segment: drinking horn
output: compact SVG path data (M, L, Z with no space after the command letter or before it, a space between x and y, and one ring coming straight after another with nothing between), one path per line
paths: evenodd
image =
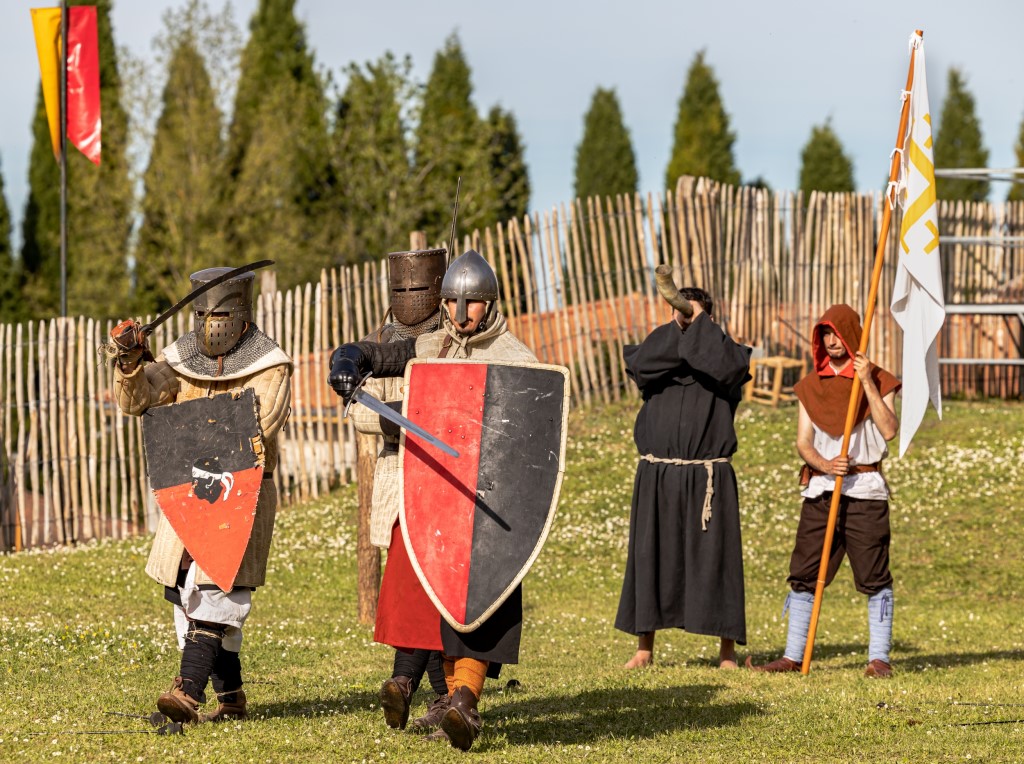
M662 263L655 268L655 277L656 285L660 295L675 309L688 318L692 316L693 308L689 301L681 295L672 278L672 267Z

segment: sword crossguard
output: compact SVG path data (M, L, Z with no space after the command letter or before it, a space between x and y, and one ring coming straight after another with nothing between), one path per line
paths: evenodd
M357 385L343 411L343 419L348 417L350 409L355 401L355 393L362 389L367 380L373 376L372 372L368 372L360 381Z

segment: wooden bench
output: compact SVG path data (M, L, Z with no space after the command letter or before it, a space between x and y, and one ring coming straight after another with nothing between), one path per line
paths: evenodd
M787 402L796 401L792 385L783 385L786 370L799 369L798 380L806 374L806 361L780 356L761 358L751 358L750 370L753 379L745 386L744 400L777 407L781 401ZM764 374L759 373L762 369L766 370Z

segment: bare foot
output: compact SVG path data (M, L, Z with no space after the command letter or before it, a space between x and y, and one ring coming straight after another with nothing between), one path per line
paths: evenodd
M719 665L720 669L732 670L738 668L736 657L734 640L728 639L721 639L720 646Z
M653 664L653 655L651 650L638 650L631 660L624 664L625 669L647 668Z

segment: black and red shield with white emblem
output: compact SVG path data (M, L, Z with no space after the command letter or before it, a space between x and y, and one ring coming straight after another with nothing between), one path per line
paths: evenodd
M568 407L568 370L564 367L533 363L476 362L417 358L407 366L403 410L406 417L460 452L456 459L412 436L401 436L401 525L408 554L421 583L442 616L458 632L472 632L490 616L516 588L540 552L553 519L563 475Z
M254 390L248 389L236 395L229 393L148 409L143 416L143 432L150 483L160 509L198 566L224 591L231 591L251 534L263 475L263 448Z

